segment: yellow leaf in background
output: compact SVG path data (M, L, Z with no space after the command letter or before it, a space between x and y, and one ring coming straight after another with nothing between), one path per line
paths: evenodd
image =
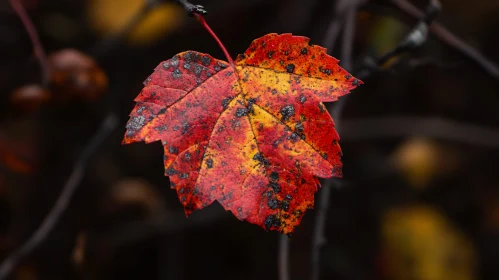
M128 23L142 10L145 5L145 0L88 0L86 12L89 25L101 36L111 36L118 33L125 28ZM144 17L131 31L127 37L127 41L130 45L143 46L152 44L182 26L185 18L185 11L180 7L174 3L165 3L157 6Z
M363 24L368 28L369 32L366 35L366 42L375 57L380 57L395 48L404 37L409 32L409 28L397 19L391 17L370 15L370 17L364 16L366 23ZM398 56L390 59L384 66L388 68L399 60Z
M413 138L405 141L395 150L392 156L392 161L395 166L407 180L410 185L418 189L424 189L438 171L439 159L439 151L434 142L429 139L419 138Z
M408 139L400 144L391 156L391 162L412 187L423 191L436 177L451 173L458 169L461 163L458 151L451 146L442 144L435 140L424 138L415 137Z
M384 267L386 279L403 280L409 279L420 280L470 280L475 279L476 256L471 241L443 215L437 210L431 207L423 205L416 205L408 207L391 209L385 215L382 221L382 250L384 258Z
M175 4L170 3L166 3L156 7L152 12L133 29L128 38L132 43L136 45L149 44L179 28L183 23L183 22L186 17L185 12L182 8Z

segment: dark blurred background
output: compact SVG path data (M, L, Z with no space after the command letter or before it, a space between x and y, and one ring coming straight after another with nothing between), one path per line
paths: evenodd
M34 23L54 69L49 88L43 83L41 71L26 30L7 0L1 0L0 9L0 258L5 258L34 232L53 205L70 175L81 152L109 113L119 116L119 124L91 156L82 180L67 210L45 241L18 264L10 279L278 279L278 234L238 220L215 204L186 218L167 177L163 176L163 153L161 143L121 145L129 113L145 79L159 63L184 50L197 50L225 60L223 53L209 34L174 1L165 1L152 9L145 8L144 0L20 0ZM395 57L381 69L363 79L365 83L348 97L339 125L344 164L344 179L332 186L325 234L327 241L321 252L320 269L322 279L462 280L499 278L499 81L468 57L431 34L422 47ZM245 50L252 40L271 32L308 36L314 44L323 44L330 22L338 18L334 0L198 0L209 12L207 20L234 57ZM379 57L396 46L418 22L389 1L373 0L356 10L351 73L359 73L365 66L366 59ZM442 0L442 12L437 20L492 61L499 64L499 2L495 0ZM309 279L312 240L317 210L309 210L290 241L291 279ZM339 58L342 52L341 32L331 54ZM422 9L429 3L420 0L411 2ZM322 196L322 190L316 194L316 201Z

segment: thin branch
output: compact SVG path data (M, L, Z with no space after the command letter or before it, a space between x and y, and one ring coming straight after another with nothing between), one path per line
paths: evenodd
M428 6L426 13L421 15L420 21L406 37L406 38L399 43L396 48L382 56L378 59L377 64L381 66L388 62L392 58L396 56L405 52L410 51L423 45L427 41L429 29L433 22L436 18L440 12L441 8L440 2L436 0L432 0Z
M189 16L201 15L205 15L208 13L202 5L195 5L185 0L175 0L182 5Z
M364 79L371 75L373 71L377 71L391 59L402 54L413 50L420 47L427 42L429 30L434 21L441 11L441 3L437 0L431 0L424 14L422 13L420 17L421 19L406 37L393 49L389 51L374 61L367 61L368 63L367 68L362 70L357 76L360 79Z
M228 212L223 210L221 207L214 205L204 209L198 213L194 213L186 220L184 210L168 211L164 213L159 213L155 216L151 217L150 219L132 222L111 231L104 237L106 244L113 247L117 247L160 235L170 235L191 230L197 230L231 218Z
M486 72L492 77L497 80L499 80L499 67L481 53L476 49L451 32L441 24L436 22L431 25L430 31L440 40L450 46L459 51L466 56L471 59L476 63ZM419 18L423 17L424 13L408 1L404 0L392 0L392 3L400 9L413 17Z
M312 238L311 267L311 280L320 280L320 259L322 248L326 243L325 232L325 227L327 219L327 212L329 208L329 203L331 191L333 184L333 180L327 180L322 187L320 198L316 212L316 216L315 225Z
M288 236L284 235L280 235L279 238L278 264L279 280L289 280L290 278L289 256L290 252L290 241Z
M342 47L340 60L344 69L351 71L353 67L353 57L352 57L354 41L355 31L355 19L357 12L357 7L353 6L346 11L345 26L343 34L342 43ZM332 116L335 121L336 129L339 131L341 123L340 119L342 115L348 99L348 95L344 96L337 101L332 112Z
M0 280L6 279L11 272L22 259L28 255L42 243L50 233L58 222L68 206L74 193L82 180L85 170L86 165L91 156L96 152L99 147L109 135L117 126L118 122L118 117L114 114L110 114L105 119L102 124L100 129L96 133L90 140L80 155L69 178L63 187L61 194L57 199L54 205L39 227L22 246L9 255L0 266Z
M344 126L342 132L342 141L345 142L366 141L365 140L394 138L418 136L437 138L496 149L499 148L499 130L487 127L464 123L452 120L442 118L426 117L415 117L394 116L390 117L374 117L344 120L343 122Z
M336 44L337 38L344 24L346 14L351 7L358 7L368 2L370 0L353 0L355 1L347 0L337 0L333 11L333 15L332 19L329 24L323 39L322 45L327 48L330 53L332 52Z
M322 249L326 242L325 232L325 228L327 220L327 212L329 208L329 202L332 188L335 181L331 179L325 181L325 182L321 189L322 189L316 213L316 218L314 230L312 238L311 255L311 280L320 280L320 259ZM352 59L355 31L357 8L365 2L363 1L351 1L346 8L340 8L346 6L345 2L339 1L337 11L344 11L345 15L344 20L344 28L342 42L341 57L342 65L347 71L351 70L353 64ZM336 128L339 132L340 127L339 126L342 115L348 96L344 96L337 101L335 108L332 114L336 124ZM326 36L326 40L330 40Z
M323 41L323 46L327 48L328 50L332 51L336 45L336 41L344 22L342 18L339 18L335 17L329 24L327 29L326 32L325 37Z
M331 53L335 47L337 39L343 26L344 22L344 17L342 9L345 5L341 2L346 0L338 0L334 7L332 20L330 22L326 31L323 41L323 46L328 49L328 51L331 55Z
M352 58L354 40L355 32L355 28L357 9L355 6L351 6L346 12L343 35L341 52L340 59L343 69L344 67L347 71L351 71L353 66L353 56Z
M50 77L50 65L47 58L45 51L41 42L37 31L34 25L30 19L26 11L19 0L9 0L11 5L23 24L28 34L33 45L34 54L38 59L41 68L42 74L42 82L44 85L48 85Z
M316 280L320 279L320 256L321 250L326 241L325 234L325 227L327 220L327 213L331 191L331 187L335 184L333 180L327 180L322 188L322 192L318 210L312 243L312 253L311 258L312 266L311 279ZM440 3L436 0L431 0L426 13L419 24L413 30L395 49L378 59L377 64L379 66L384 64L392 57L420 46L426 41L428 31L428 27L440 11ZM356 4L352 4L345 10L345 29L343 35L341 60L345 69L351 71L353 66L352 59L353 48L355 29L355 19L357 8L363 2L361 1ZM347 127L341 120L342 114L349 96L345 96L337 101L332 114L336 124L336 128L344 140L343 126ZM361 72L357 77L362 79L365 75ZM340 0L337 5L344 4Z

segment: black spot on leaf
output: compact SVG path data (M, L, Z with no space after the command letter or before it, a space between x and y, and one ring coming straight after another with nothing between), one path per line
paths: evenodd
M259 153L258 153L254 155L253 160L257 160L258 161L264 165L268 165L270 164L267 159L266 159Z
M205 66L207 66L211 64L211 58L207 56L203 56L201 60L201 63Z
M178 79L181 78L182 74L180 70L178 68L176 69L172 72L172 76L174 79Z
M266 228L266 230L270 230L273 227L278 227L281 225L281 221L279 219L276 215L270 215L268 216L267 216L264 222L264 224Z
M287 105L283 107L282 107L280 111L280 112L282 116L282 121L286 121L289 120L290 117L294 115L295 111L293 105Z
M213 159L210 158L206 160L206 164L208 169L214 168L213 167Z
M190 63L192 60L192 52L189 51L185 53L183 57L186 62Z
M276 209L279 205L278 201L275 199L269 199L267 203L267 205L268 205L270 209Z
M280 186L275 182L271 182L270 181L269 186L272 188L275 193L279 193L281 190Z
M186 133L189 127L189 125L186 121L184 124L183 122L182 128L182 132L181 132L183 136L185 133Z
M179 173L178 172L178 171L173 168L174 167L170 167L165 170L165 174L168 176L172 176Z
M306 96L302 94L301 96L300 94L299 100L301 104L302 102L302 104L307 100Z
M248 114L248 109L246 108L237 108L235 115L236 117L240 117L244 116Z
M287 200L285 200L281 202L280 207L282 210L287 211L289 210L289 205L291 203Z
M279 180L279 174L276 172L272 172L269 177L271 181L275 182Z
M223 98L222 105L225 110L229 104L231 100L231 98L225 98L224 100Z
M169 148L169 152L172 154L177 154L178 152L178 148L174 146L170 146Z
M298 123L295 125L295 129L298 134L302 134L304 130L303 123Z

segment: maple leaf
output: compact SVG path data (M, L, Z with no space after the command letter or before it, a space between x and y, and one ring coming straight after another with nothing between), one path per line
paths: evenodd
M228 63L204 54L192 51L183 52L159 64L153 73L145 82L145 87L135 100L137 104L131 113L123 143L163 141L165 174L170 177L171 187L175 188L187 216L193 211L207 206L216 200L239 219L259 225L266 229L290 234L300 222L306 210L313 207L315 193L320 185L318 178L342 177L341 151L333 121L323 103L333 101L362 83L339 66L336 59L326 54L326 49L309 43L309 38L288 34L269 34L253 41L245 53L237 57L234 68Z

